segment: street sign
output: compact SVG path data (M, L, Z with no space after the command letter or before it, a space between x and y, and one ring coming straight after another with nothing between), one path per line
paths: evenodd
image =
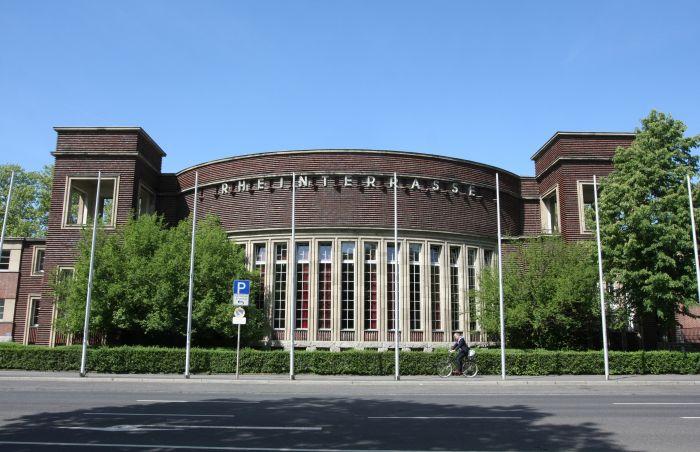
M234 317L245 317L245 309L241 307L237 307L234 311Z
M233 306L249 306L250 290L251 283L250 280L233 280Z
M245 325L246 323L247 318L245 317L232 317L232 324L235 325Z

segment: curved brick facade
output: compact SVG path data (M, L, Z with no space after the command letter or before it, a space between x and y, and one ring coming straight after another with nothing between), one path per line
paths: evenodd
M246 246L251 266L260 269L266 291L263 303L276 330L269 339L276 345L288 345L294 313L297 345L312 347L390 347L393 339L394 266L393 261L393 172L398 173L400 299L402 308L399 321L404 346L418 348L443 344L454 330L468 333L473 341L489 340L473 317L476 306L472 296L480 269L495 261L496 235L495 178L499 172L503 235L510 238L555 233L570 241L592 237L581 220L589 180L612 172L611 158L616 147L628 145L635 136L624 133L557 133L534 155L535 177L521 176L490 166L454 158L406 152L346 149L291 151L248 155L207 162L170 175L161 172L161 161L165 154L141 128L57 128L55 175L46 246L43 282L38 274L0 277L20 286L32 276L32 297L38 303L30 335L28 291L23 289L14 298L13 341L49 344L66 342L50 328L56 312L47 278L58 267L69 274L85 219L94 205L90 190L98 169L113 187L114 200L99 200L108 229L114 228L139 211L157 210L172 224L188 216L193 204L195 172L199 176L198 215L217 215L233 240ZM292 172L298 176L296 193L297 261L290 242ZM33 258L22 255L23 268L34 265ZM298 300L292 312L294 294Z

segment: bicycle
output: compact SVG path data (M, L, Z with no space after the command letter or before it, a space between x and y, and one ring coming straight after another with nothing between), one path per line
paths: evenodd
M470 348L468 356L464 357L462 363L462 371L461 376L472 378L478 374L478 367L476 361L476 351ZM443 363L439 365L438 373L441 377L446 378L455 375L460 375L453 356L448 355Z

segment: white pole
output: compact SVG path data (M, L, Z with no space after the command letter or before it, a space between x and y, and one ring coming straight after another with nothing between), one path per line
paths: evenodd
M11 173L11 177L9 186L8 193L6 200L6 204L2 226L0 234L0 253L1 255L3 247L6 229L6 225L9 213L9 208L11 200L11 197L15 172L13 170Z
M609 381L609 362L607 336L607 330L606 313L604 295L604 289L605 291L603 276L602 253L598 207L597 184L596 176L594 174L593 179L594 197L595 209L596 231L598 258L599 282L600 300L601 310L602 330L604 357L605 379Z
M400 292L399 285L399 258L398 235L398 218L397 195L397 188L398 182L397 173L394 171L394 256L394 325L395 347L395 380L400 381L400 374L399 359L400 355L399 350L399 337L400 331L399 326L400 322L399 315L400 315L399 296Z
M186 346L185 378L190 378L190 360L191 338L192 317L193 301L194 260L195 246L195 239L197 215L198 181L198 172L195 172L195 181L193 195L194 199L193 204L192 229L190 259L189 284L188 294L187 319Z
M98 219L98 213L101 179L101 171L98 171L97 188L95 199L95 203L93 221L93 226L91 246L89 268L89 273L87 291L82 347L81 358L80 377L86 377L86 367L87 349L89 338L89 323L94 271L94 258L96 243L96 239Z
M690 175L687 175L687 184L689 200L689 206L691 222L692 233L692 237L694 250L694 258L695 262L696 274L698 297L700 303L700 261L698 255L698 250L694 212L691 183L690 179Z
M497 218L498 250L498 268L499 290L499 301L500 323L501 358L501 374L502 380L506 380L505 343L505 332L504 309L504 298L502 274L502 254L501 231L500 198L499 175L500 174L496 173L496 196Z
M239 365L240 359L239 361L240 349L240 340L241 328L241 324L238 324L237 339L236 361L236 380L240 379L239 378Z
M292 264L292 276L291 321L290 359L290 371L289 376L290 380L295 380L294 367L294 352L295 342L296 302L296 252L295 229L295 207L296 185L296 180L295 173L293 173L292 186L292 207L291 230L291 252L293 256L291 260Z

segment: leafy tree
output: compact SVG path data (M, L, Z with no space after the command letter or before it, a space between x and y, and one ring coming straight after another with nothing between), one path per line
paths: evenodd
M95 256L95 269L91 313L91 331L104 335L109 343L132 343L182 346L184 342L186 328L191 230L191 220L184 220L174 227L168 229L160 216L145 215L130 221L113 233L99 232ZM235 341L235 328L230 322L233 313L231 287L233 278L257 280L246 268L244 248L231 242L215 216L209 216L198 223L196 241L193 316L193 343L200 345L225 345ZM56 280L55 287L58 310L57 328L64 333L81 333L83 328L90 250L91 228L86 228L84 238L80 243L74 278L70 280ZM242 330L242 343L252 344L261 338L266 329L266 319L263 311L251 305L245 312L249 322Z
M616 303L634 314L642 327L646 324L645 319L657 321L663 332L675 324L675 314L695 302L696 292L693 251L686 184L686 175L696 176L698 172L698 157L691 154L700 143L700 136L685 137L686 126L682 122L662 113L652 111L641 123L631 147L617 149L614 159L614 172L602 181L600 191L601 236L604 256L604 266L609 282L615 282L617 289Z
M40 171L26 171L18 165L11 165L0 165L0 217L4 215L9 185L12 171L15 171L15 175L7 224L6 236L19 237L36 237L45 236L48 221L53 175L53 165L46 166Z
M504 260L503 277L506 332L506 341L509 347L557 349L585 349L600 344L600 312L597 294L597 270L594 244L589 242L565 243L560 239L553 237L520 241ZM500 331L499 313L498 273L496 269L485 269L481 274L477 297L481 302L478 318L482 328L489 333Z

